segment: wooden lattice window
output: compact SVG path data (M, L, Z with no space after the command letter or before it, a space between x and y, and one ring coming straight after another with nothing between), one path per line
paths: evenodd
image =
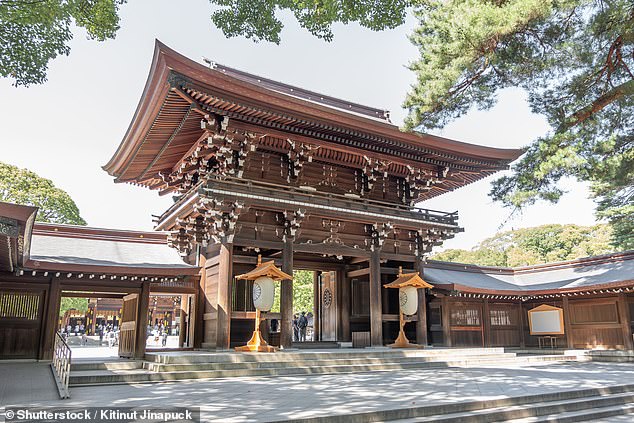
M40 302L40 293L20 292L14 292L0 291L0 318L36 320L38 319L38 315Z
M480 310L476 308L470 308L466 307L462 308L454 307L451 311L451 318L450 320L451 326L480 326L481 322L480 317Z

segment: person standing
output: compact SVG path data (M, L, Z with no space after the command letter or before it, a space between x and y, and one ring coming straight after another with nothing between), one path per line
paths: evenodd
M302 311L300 316L298 320L299 336L299 341L302 342L306 342L306 331L308 324L308 320L306 316L304 311Z
M298 319L298 315L294 313L292 322L293 330L293 341L297 342L299 339L299 332Z

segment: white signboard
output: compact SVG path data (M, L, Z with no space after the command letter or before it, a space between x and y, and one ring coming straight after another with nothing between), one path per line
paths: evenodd
M529 311L528 314L530 330L530 335L559 335L564 334L563 310L559 308L546 305L542 305Z

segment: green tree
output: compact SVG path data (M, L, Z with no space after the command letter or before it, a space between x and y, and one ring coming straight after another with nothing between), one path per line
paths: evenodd
M410 39L420 50L420 58L410 65L417 78L404 104L410 111L405 125L409 129L438 128L476 106L486 110L495 104L497 90L507 87L522 87L528 94L532 111L546 116L552 128L549 134L534 141L514 168L514 174L495 180L490 196L515 210L541 200L556 202L564 194L557 182L567 175L591 183L593 195L598 203L597 216L610 220L614 229L614 244L625 249L634 248L634 5L631 0L510 0L502 1L480 0L420 1L415 11L420 23Z
M71 309L75 309L81 312L85 313L88 309L88 299L86 298L66 297L62 297L61 299L59 315L63 316L65 312Z
M54 186L51 180L43 178L28 170L0 162L0 201L39 207L36 220L41 222L86 225L85 221L80 215L78 207L66 192Z
M593 226L563 225L552 224L503 232L484 240L471 250L452 249L435 254L431 258L435 260L490 266L516 267L568 260L610 253L615 250L610 243L612 232L610 225L602 224Z
M119 26L119 8L126 0L0 0L0 76L11 78L15 86L37 84L45 82L49 62L59 55L68 55L70 51L69 43L73 38L72 27L77 26L85 29L89 38L99 41L114 38Z
M314 291L313 282L314 272L303 270L295 270L293 273L293 312L298 313L302 311L308 312L310 311L314 313L313 296ZM275 289L275 297L271 312L280 312L280 285L278 282Z
M215 25L222 30L227 37L242 36L258 41L262 40L279 43L283 24L276 16L276 12L283 10L292 12L300 25L314 35L328 41L333 40L332 24L356 22L365 27L374 30L380 30L397 27L403 23L407 12L407 8L412 2L408 0L365 0L350 2L346 1L328 0L291 1L286 0L209 0L220 7L212 13L212 20Z

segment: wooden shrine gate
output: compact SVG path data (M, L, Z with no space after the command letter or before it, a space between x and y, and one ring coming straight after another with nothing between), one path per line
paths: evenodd
M139 294L131 294L124 297L123 300L119 341L119 348L118 353L120 357L131 358L135 358L137 339L137 323L139 316L138 317Z
M337 302L336 271L328 271L320 273L319 294L320 302L319 306L320 334L320 341L337 341Z
M41 330L45 301L45 290L17 289L5 289L0 289L0 357L11 359L37 359L39 355L41 336Z

